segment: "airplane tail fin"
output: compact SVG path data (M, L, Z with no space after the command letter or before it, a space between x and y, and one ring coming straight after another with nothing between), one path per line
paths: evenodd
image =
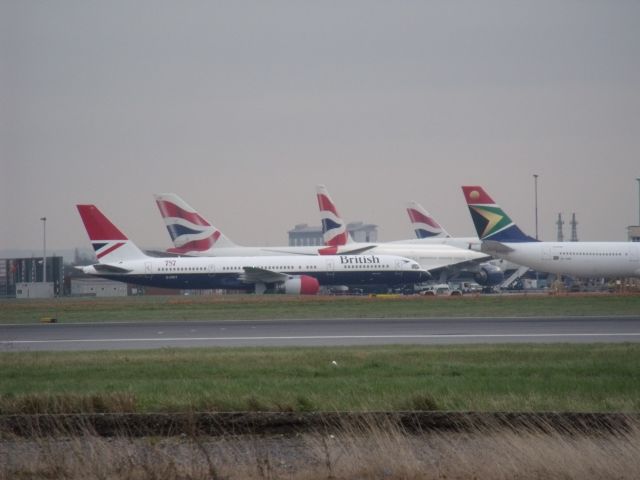
M407 212L417 237L420 239L436 237L450 237L447 231L418 203L414 201L406 203Z
M237 245L213 226L179 196L173 193L155 194L154 196L157 204L175 248L168 249L172 253L204 252L216 247L229 247Z
M525 234L493 200L485 191L481 186L463 186L462 188L466 199L471 216L479 238L484 241L489 240L500 242L535 242L537 240Z
M339 214L324 184L316 186L318 205L320 210L322 227L324 242L325 246L341 246L352 242L345 223Z
M141 259L148 257L130 240L94 205L76 205L93 247L94 251L99 263L106 264L111 264L123 261Z

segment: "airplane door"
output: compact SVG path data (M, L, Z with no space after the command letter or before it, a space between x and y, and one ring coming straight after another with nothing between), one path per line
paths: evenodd
M395 264L395 268L396 270L395 275L399 278L403 277L402 276L402 270L403 262L400 260L396 260Z
M543 246L541 253L541 259L544 261L556 261L560 260L562 251L562 246L550 246L552 247Z
M327 278L329 279L333 279L334 277L334 262L331 260L326 259Z
M149 276L152 275L152 262L145 262L145 275Z
M210 274L210 275L215 273L215 266L214 264L211 264L207 265L207 273Z

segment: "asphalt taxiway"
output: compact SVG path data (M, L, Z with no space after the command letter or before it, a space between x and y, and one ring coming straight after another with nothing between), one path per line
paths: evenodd
M328 346L407 344L433 344L567 343L640 342L640 315L627 316L595 316L444 318L321 319L313 320L205 321L119 323L101 323L0 325L0 351L52 351L138 349L161 348L222 347Z

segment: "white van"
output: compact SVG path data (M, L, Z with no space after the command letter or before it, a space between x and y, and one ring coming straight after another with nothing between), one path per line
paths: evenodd
M447 284L435 284L437 285L432 285L421 291L420 294L425 295L434 296L438 295L439 296L462 295L461 291L457 289L453 289Z

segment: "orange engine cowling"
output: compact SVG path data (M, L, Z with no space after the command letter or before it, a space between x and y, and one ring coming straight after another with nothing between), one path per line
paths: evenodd
M313 277L305 275L299 276L291 276L284 282L279 290L283 293L288 294L314 295L318 293L320 287L317 279Z

